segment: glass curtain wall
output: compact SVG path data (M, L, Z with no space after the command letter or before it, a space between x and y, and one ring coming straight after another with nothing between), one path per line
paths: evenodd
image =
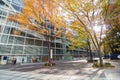
M5 0L1 1L0 2L0 58L1 63L6 63L10 63L10 60L12 60L12 58L17 58L17 62L20 63L24 60L24 62L35 62L48 61L48 46L47 42L45 38L41 38L37 36L35 36L36 32L25 31L23 30L19 30L20 25L16 22L8 20L8 16L12 14L12 15L16 14L17 11L19 14L23 6L23 4L21 4L22 0L18 0L18 2L15 0L7 0L9 3L9 5L6 5L4 1ZM56 60L61 60L63 55L65 55L66 51L66 46L65 48L66 43L61 43L63 42L63 38L55 38L55 40L51 42L50 43L53 50L53 59ZM4 59L5 56L7 56L7 61L5 62ZM8 6L11 4L14 10L10 9L12 8ZM64 40L65 42L65 38L64 36ZM45 36L43 35L42 35L43 37Z

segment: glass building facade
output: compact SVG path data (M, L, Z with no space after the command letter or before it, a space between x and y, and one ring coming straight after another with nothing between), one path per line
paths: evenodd
M25 63L37 62L41 62L48 61L48 42L45 38L44 35L40 35L39 33L29 30L19 30L20 25L16 22L8 20L8 16L12 14L13 15L17 13L20 13L21 9L23 6L22 0L0 0L0 63L2 64L11 63L11 61L14 57L15 58L17 59L17 63L21 63L23 58ZM66 46L67 46L65 36L60 37L62 38L55 38L54 41L52 41L50 42L52 50L53 50L53 59L56 60L61 60L62 58L67 52L68 51ZM81 54L85 52L80 50L82 49L76 49L78 50L70 51L71 55L77 56L77 57L81 55Z

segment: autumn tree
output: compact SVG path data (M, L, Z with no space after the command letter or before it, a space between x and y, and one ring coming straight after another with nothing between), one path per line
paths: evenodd
M88 36L92 43L96 49L97 50L100 62L101 67L103 64L103 62L101 52L101 46L100 48L101 40L102 32L103 28L102 27L104 26L101 26L101 31L98 39L98 35L97 37L96 33L93 28L94 28L95 25L102 25L103 21L102 22L103 18L100 16L102 16L100 12L101 12L102 5L104 2L104 0L97 0L99 1L93 0L87 0L89 1L83 0L59 0L62 2L61 5L62 8L67 11L66 14L68 18L68 19L77 20L79 21L79 27L80 27L84 28L87 33Z
M48 40L49 44L48 44L49 46L48 47L49 57L50 55L50 43L53 39L54 40L55 37L61 37L62 33L63 33L63 29L65 24L63 20L63 18L60 14L59 16L60 12L60 11L57 0L23 0L24 5L21 11L21 12L9 16L8 19L18 23L20 24L19 30L27 30L35 32L40 34L47 38L48 37L50 38L45 40Z
M84 28L82 27L80 27L79 22L78 20L74 20L76 21L72 21L69 25L69 26L66 27L70 29L71 30L67 31L66 35L67 33L67 38L71 44L69 48L71 50L73 50L77 48L81 48L87 50L86 52L89 54L86 54L91 56L88 56L88 59L92 60L92 56L91 48L90 43L87 42L88 38L88 36Z
M120 43L120 39L119 41L120 35L120 26L119 28L120 24L120 18L119 14L120 10L120 4L119 0L116 0L112 2L107 1L109 2L105 3L104 4L102 9L104 20L108 27L107 26L106 37L105 36L103 45L104 47L107 43L107 47L106 50L109 49L109 53L119 53L120 51L119 47Z
M61 26L64 26L64 22L62 18L59 14L60 13L59 8L57 4L57 1L55 0L23 0L24 4L24 5L20 13L18 14L19 13L12 15L9 16L9 20L12 20L18 22L20 25L21 23L20 30L23 29L21 30L27 29L38 32L43 34L48 31L45 30L46 26L44 25L45 26L41 28L41 23L45 23L48 19L50 23L51 24L55 26L55 30L54 28L55 31L61 28Z

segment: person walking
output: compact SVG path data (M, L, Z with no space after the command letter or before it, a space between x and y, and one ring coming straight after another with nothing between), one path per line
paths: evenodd
M14 66L16 64L17 60L15 57L14 62Z
M22 58L22 63L24 63L24 58Z

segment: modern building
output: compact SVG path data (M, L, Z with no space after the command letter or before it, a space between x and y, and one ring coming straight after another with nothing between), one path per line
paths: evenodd
M23 30L19 30L20 24L16 23L18 22L10 21L8 18L8 16L12 14L13 15L20 12L23 6L23 4L22 0L0 0L0 63L3 64L12 63L10 62L15 58L17 59L17 63L22 63L24 60L24 63L39 62L48 61L49 57L48 50L48 43L50 43L46 40L45 36L38 33L30 30L28 29ZM74 56L79 57L87 51L81 49L77 49L72 51L68 50L69 45L67 41L66 43L66 39L65 36L63 36L59 38L55 38L54 41L50 41L52 52L53 50L53 59L56 60L62 60L63 56L66 55L67 51L68 51Z

